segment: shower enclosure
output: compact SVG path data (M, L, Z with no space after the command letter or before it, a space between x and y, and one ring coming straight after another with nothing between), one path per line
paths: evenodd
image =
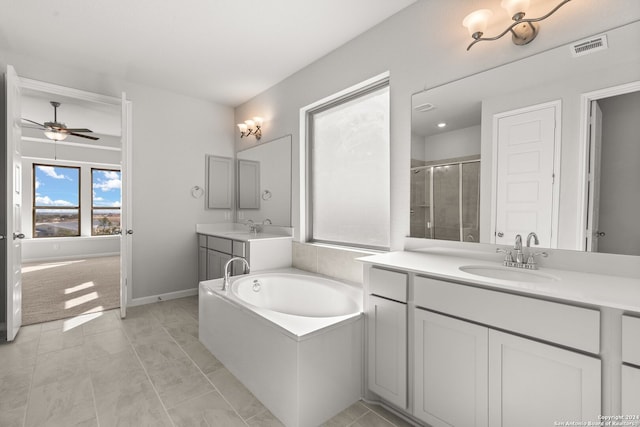
M450 160L445 163L428 164L411 168L411 206L410 237L416 237L458 241L479 242L479 219L480 159L466 159Z

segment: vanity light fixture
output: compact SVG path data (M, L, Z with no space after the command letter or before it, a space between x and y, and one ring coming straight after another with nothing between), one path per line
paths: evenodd
M517 45L524 45L530 43L537 35L540 27L535 23L543 20L549 17L570 0L563 0L548 13L538 18L525 18L526 11L529 8L530 0L502 0L501 5L512 19L514 22L500 34L494 37L482 37L485 31L490 17L493 14L491 10L485 9L476 10L465 17L463 21L463 26L467 28L474 41L469 44L467 51L475 44L481 41L492 41L497 40L510 32L512 35L512 42Z
M254 117L253 119L245 120L245 122L237 125L240 131L241 138L247 137L253 134L257 140L260 140L262 133L261 128L264 120L260 117Z

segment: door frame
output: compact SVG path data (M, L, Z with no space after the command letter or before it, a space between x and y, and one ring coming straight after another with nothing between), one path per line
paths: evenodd
M552 231L550 248L557 248L558 242L559 208L561 174L560 176L562 121L561 122L562 100L560 99L524 107L499 113L493 115L492 124L492 154L491 209L490 238L490 243L496 244L497 198L498 171L497 169L498 159L498 123L500 119L510 116L517 115L551 107L555 108L554 153L554 162L553 169L554 179L552 199L552 214L551 225Z
M576 220L577 229L576 234L577 238L576 245L577 248L584 248L587 235L587 215L589 208L589 198L587 192L589 181L589 164L590 120L591 103L601 99L625 94L640 91L640 80L588 92L582 94L580 98L580 131L578 153L579 151L578 180L579 190L577 193L578 198L577 203L579 211Z
M131 253L131 236L132 202L131 193L132 128L131 124L132 114L132 103L126 99L126 95L123 91L121 97L115 97L63 86L31 79L20 77L20 88L81 100L88 102L121 107L121 122L122 126L121 137L121 175L124 185L122 189L121 224L122 233L121 237L120 264L121 271L120 290L120 307L121 317L125 317L127 303L132 300L131 274L132 270Z

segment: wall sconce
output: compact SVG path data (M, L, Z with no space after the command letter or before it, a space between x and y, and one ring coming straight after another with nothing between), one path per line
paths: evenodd
M543 20L549 17L570 0L563 0L558 5L545 15L538 18L524 18L530 3L530 0L502 0L501 5L507 12L514 22L510 26L497 36L488 38L482 37L492 14L492 11L488 9L483 9L475 11L466 16L463 21L463 26L467 28L474 41L467 47L467 51L475 44L481 41L496 41L511 31L513 43L517 45L524 45L529 43L538 35L538 27L535 23Z
M262 133L261 128L264 120L260 117L255 117L251 120L247 120L243 123L237 124L241 134L241 138L247 137L253 134L257 140L260 140Z

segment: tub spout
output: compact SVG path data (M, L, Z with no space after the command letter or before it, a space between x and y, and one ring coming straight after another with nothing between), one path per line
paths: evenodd
M229 286L230 267L234 261L242 261L246 268L246 272L249 273L250 271L250 267L248 262L245 258L241 257L234 257L227 261L224 267L224 278L223 280L222 291L227 291Z

